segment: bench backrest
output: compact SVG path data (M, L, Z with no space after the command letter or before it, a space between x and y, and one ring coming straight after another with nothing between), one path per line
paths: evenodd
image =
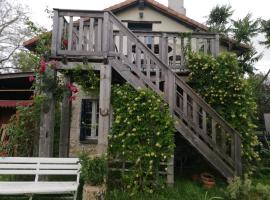
M79 159L77 158L51 158L29 157L0 157L0 175L35 175L35 182L38 182L39 176L40 175L76 175L77 177L77 183L79 183L80 168Z

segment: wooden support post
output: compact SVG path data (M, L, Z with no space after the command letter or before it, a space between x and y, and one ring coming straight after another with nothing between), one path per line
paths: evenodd
M99 108L99 116L98 137L98 145L97 150L98 154L102 154L106 153L107 149L108 141L108 136L110 129L110 121L111 101L111 82L112 76L111 71L112 73L111 65L109 64L107 65L101 65L100 70L100 87Z
M167 101L169 104L169 108L172 115L173 115L173 112L175 104L175 77L172 71L168 70L167 69L167 73L165 83L165 88L166 86L165 93L165 97ZM167 174L167 183L169 186L173 186L174 182L174 156L168 161Z
M52 91L46 91L45 93L47 98L42 105L41 111L40 128L39 147L39 157L52 157L53 155L53 146L54 132L54 128L55 108L55 98ZM54 73L54 77L56 75L56 71L51 71L51 73Z
M215 51L214 55L216 58L219 54L220 49L220 45L219 34L216 34L215 43Z
M68 157L69 142L70 124L70 101L69 99L71 94L69 94L71 93L67 91L65 92L64 92L62 101L61 110L61 122L60 127L59 146L59 157ZM64 78L64 84L67 85L67 84L70 80L70 78L66 76Z
M51 54L52 56L56 56L57 54L58 45L57 47L58 32L59 18L58 14L58 10L54 10L53 25L52 39L51 50Z

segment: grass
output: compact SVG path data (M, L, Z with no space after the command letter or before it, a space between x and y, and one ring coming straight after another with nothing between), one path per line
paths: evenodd
M128 194L118 190L115 190L108 192L106 200L206 200L215 199L212 197L222 197L224 198L223 194L224 194L223 190L225 189L226 185L225 183L219 182L218 181L217 186L210 190L203 188L201 184L197 182L193 182L185 179L181 179L176 181L175 186L171 188L167 188L164 190L151 195L138 195L130 198Z
M218 182L216 187L212 189L208 190L202 187L201 183L191 181L186 179L178 179L173 188L167 188L164 190L154 194L150 195L146 195L142 194L137 196L131 197L126 193L119 190L115 190L108 192L106 199L109 200L209 200L213 197L218 197L222 196L223 192L222 190L226 187L226 184L222 182ZM32 200L65 200L69 198L59 195L58 196L54 195L36 195ZM17 196L19 197L14 196L10 197L6 196L0 196L0 200L28 200L27 196ZM78 200L81 200L81 195L78 195Z

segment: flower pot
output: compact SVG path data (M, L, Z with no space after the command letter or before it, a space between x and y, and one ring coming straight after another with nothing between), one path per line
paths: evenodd
M83 188L83 196L82 200L103 200L105 199L106 187L105 185L97 186L93 186L89 184L85 184Z
M7 157L9 155L7 153L3 151L4 152L0 152L0 157Z
M195 182L199 180L199 175L197 174L193 174L191 177L192 181L194 181Z
M210 189L214 187L215 185L215 181L214 176L208 173L202 173L200 177L201 177L201 182L202 180L203 185L206 189Z

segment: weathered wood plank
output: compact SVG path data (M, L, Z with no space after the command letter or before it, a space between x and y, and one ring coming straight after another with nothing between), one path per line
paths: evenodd
M52 56L56 56L57 55L58 43L58 32L59 20L58 11L56 10L54 10L53 24L52 39L51 52Z
M207 114L203 109L202 114L202 119L203 133L206 134L207 134Z
M105 53L109 51L109 46L108 48L109 42L109 34L108 36L109 32L109 16L108 12L106 12L104 13L103 26L103 32L102 51Z
M41 109L40 118L40 128L39 147L39 157L52 157L53 149L54 129L55 106L55 98L53 93L51 92L46 92L46 95L48 99L43 104ZM50 71L51 75L55 77L56 75L55 71Z
M94 36L94 18L90 18L89 34L88 49L88 51L92 52L93 51L94 41L93 42Z
M197 103L193 100L192 102L193 108L193 122L195 126L199 126L198 109Z
M79 28L79 35L78 50L81 51L82 50L83 38L83 28L84 24L83 26L84 20L85 19L81 18L80 19L79 25L80 23Z
M99 154L103 154L107 152L108 139L108 135L110 130L110 122L111 102L111 90L112 72L111 65L101 65L100 74L100 88L99 109L99 116L98 137L98 145L97 150Z
M98 21L97 36L96 35L97 39L97 45L96 43L97 47L97 51L100 52L102 48L102 18L99 18Z
M212 139L215 144L216 142L216 126L217 124L214 119L212 119L211 128L212 126L211 130L212 128Z
M120 33L119 40L119 53L123 53L123 34Z
M270 134L270 113L265 113L264 115L264 119L266 132L269 132Z
M137 44L136 46L136 62L135 60L136 66L137 66L140 71L141 69L141 51L138 46Z
M132 45L130 40L128 38L127 41L127 54L128 62L130 62L131 64L132 60Z
M59 20L58 35L57 39L58 37L57 41L58 45L57 43L57 47L58 49L56 50L62 49L63 34L64 21L63 17L60 17Z
M187 98L187 94L184 90L183 93L183 112L186 117L188 115L187 110L187 105L188 107L187 103L188 105Z
M60 126L59 145L59 157L68 157L69 142L70 124L70 110L71 106L69 98L71 94L69 93L71 92L64 92L63 95L61 107L61 121ZM66 85L70 82L70 78L66 76L64 76L64 84Z
M176 50L177 46L176 48L177 44L177 38L175 37L173 37L173 60L172 64L175 69L176 63Z
M69 21L68 34L68 50L71 50L72 48L73 33L73 16L71 16L69 17L70 21L69 19L70 23Z
M215 43L215 49L214 56L218 56L220 51L220 44L219 37L220 39L219 34L216 34Z

